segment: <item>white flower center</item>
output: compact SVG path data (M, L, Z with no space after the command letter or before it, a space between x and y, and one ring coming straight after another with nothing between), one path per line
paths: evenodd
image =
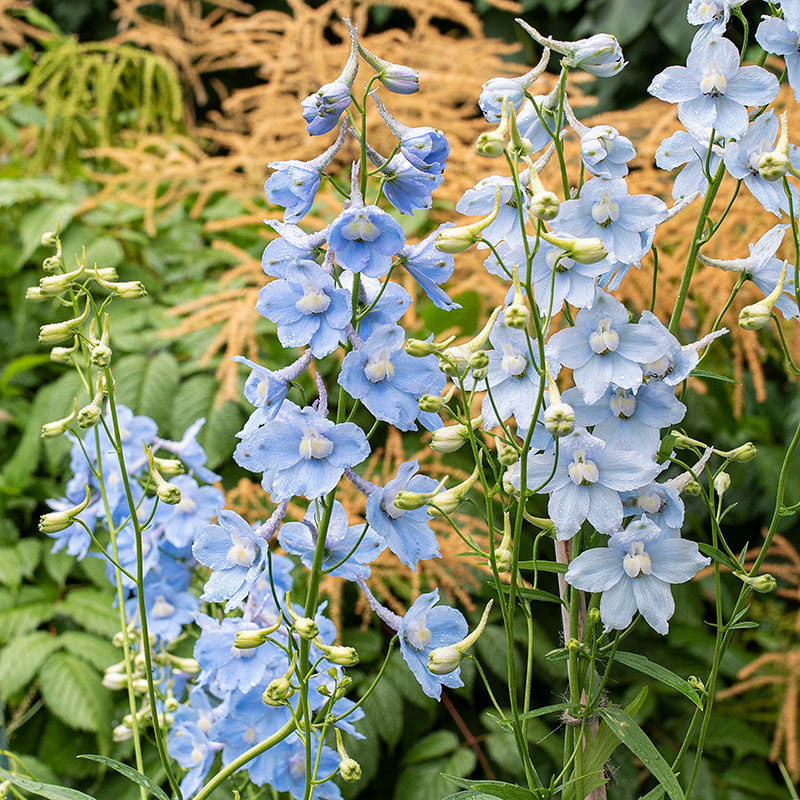
M129 440L131 436L131 434L129 430L123 427L120 427L120 439L123 443Z
M258 395L261 399L265 399L267 395L268 391L268 382L265 380L260 380L257 386L256 390Z
M206 753L206 749L199 744L195 743L192 750L191 755L192 761L196 764L200 764L204 759Z
M635 413L636 405L636 398L632 391L627 389L615 389L610 399L610 407L613 414L619 418L628 419Z
M594 203L591 209L591 214L595 222L603 227L608 226L611 222L616 221L619 217L620 211L618 203L615 202L608 193L604 193L596 203Z
M525 373L528 363L527 357L522 353L515 350L512 345L506 343L502 345L503 356L501 362L501 366L506 375L511 376L520 377Z
M158 619L163 619L172 616L175 611L175 607L170 603L166 599L163 595L158 595L154 604L151 610L151 616Z
M386 379L391 379L394 374L394 367L390 360L391 352L387 347L368 357L364 369L365 375L370 382L378 383Z
M256 545L252 540L239 536L235 534L231 534L231 540L232 544L226 556L228 561L234 565L249 568L255 560L257 553Z
M598 481L599 477L599 471L595 463L587 458L584 450L575 450L573 454L573 460L568 467L568 473L571 480L577 485L589 485Z
M619 344L619 334L611 328L611 320L608 316L600 320L598 324L597 330L591 333L589 339L590 346L594 353L600 355L604 355L611 351L615 351Z
M644 371L646 375L663 378L671 372L673 371L675 364L671 356L666 355L655 361L644 364Z
M428 620L424 617L408 624L405 630L404 635L407 642L413 647L420 650L424 649L431 640L431 633L426 624Z
M660 512L666 504L666 498L656 491L641 491L638 498L638 505L643 512L650 514L654 514Z
M248 744L256 744L259 740L258 732L252 723L245 732L243 736L243 740Z
M727 80L720 70L720 65L718 61L710 61L706 66L700 81L700 89L703 94L714 97L725 94L727 86Z
M303 432L303 437L300 443L299 450L301 456L305 459L322 459L326 458L332 453L334 446L332 442L322 434L312 428L306 428Z
M373 241L379 236L380 232L379 228L370 220L366 212L362 210L356 213L354 217L342 227L342 233L345 238L355 241Z
M623 567L626 574L632 578L636 578L643 574L647 575L651 574L652 568L650 556L645 551L643 542L638 541L632 543L629 552L623 557Z
M700 4L697 10L700 17L704 22L709 22L716 21L722 18L723 14L721 9L716 2L709 3L705 2Z
M291 775L296 779L303 777L305 773L305 759L302 754L298 754L291 757L288 762L288 769Z
M305 315L324 313L330 305L331 299L322 288L321 288L309 281L303 282L303 297L298 300L295 304L296 309Z
M207 733L212 726L214 720L212 715L208 712L200 712L198 715L197 726L202 732Z
M187 494L182 494L181 499L177 505L176 508L187 514L191 514L195 511L197 507L197 503L191 498Z

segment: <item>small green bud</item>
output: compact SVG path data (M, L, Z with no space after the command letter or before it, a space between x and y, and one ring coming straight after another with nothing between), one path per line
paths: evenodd
M124 282L107 282L105 286L113 288L114 294L119 297L125 299L137 299L147 295L146 287L139 281L126 281Z
M50 360L55 363L70 364L72 357L79 350L79 341L77 335L73 338L73 343L71 347L53 347L50 352Z
M506 140L505 135L498 129L481 133L476 142L476 151L479 155L490 158L497 158L502 156L505 150Z
M693 688L703 693L707 692L704 682L698 677L694 675L690 675L687 679L687 683Z
M502 547L498 547L495 551L495 563L499 572L506 572L510 570L513 559L513 555L511 551Z
M458 668L468 649L474 645L484 630L494 601L490 600L487 604L476 628L460 641L453 644L433 649L428 656L427 669L434 674L441 675L449 674Z
M46 297L38 286L33 286L26 289L25 300L33 302L38 302L45 301Z
M177 505L181 500L181 492L178 486L169 482L165 481L157 485L156 494L159 499L166 504L171 505Z
M519 454L513 446L505 444L499 437L495 437L495 444L499 462L505 466L513 466L519 459Z
M69 425L77 414L77 399L74 399L71 413L65 417L42 425L41 438L55 438L65 433Z
M580 643L576 638L571 638L567 640L566 645L567 650L571 653L577 653L580 649Z
M287 677L283 676L282 677L272 680L267 687L262 695L263 702L272 706L282 706L294 693L294 688Z
M183 463L177 459L168 459L155 457L154 460L156 466L160 473L167 479L185 473L186 469Z
M441 410L445 404L443 398L437 395L432 395L426 394L421 396L418 402L418 406L421 411L435 413Z
M729 474L723 471L717 474L714 479L713 482L714 489L718 495L722 496L731 485L731 478Z
M470 355L468 360L469 366L472 370L487 368L489 361L488 352L484 350L478 350Z
M751 441L744 444L732 450L727 453L728 458L736 462L742 463L752 460L757 455L758 451Z
M560 206L558 198L554 192L550 191L541 191L532 197L530 203L530 214L534 217L541 220L548 221L552 220L558 215Z
M589 610L587 616L590 622L594 625L600 624L601 619L601 615L599 609L596 607L594 607Z
M564 250L567 257L581 264L597 263L607 257L608 253L600 239L595 237L582 238L557 236L545 232L541 235L547 242Z
M308 640L314 640L319 634L319 629L317 624L313 619L305 617L299 617L293 621L293 627L296 633L302 638Z
M767 573L751 577L743 573L737 572L735 576L756 592L763 593L769 593L775 590L777 586L777 581L771 574Z
M351 667L356 666L359 662L359 657L357 652L354 648L346 646L328 645L315 638L314 643L317 648L321 650L327 660L336 665L346 667Z
M573 408L569 404L562 402L550 404L545 410L544 415L544 423L546 431L554 436L561 437L571 434L575 427L575 416Z
M260 646L265 643L268 637L268 633L266 629L251 630L241 630L236 633L234 647L238 649L252 649Z
M359 763L350 757L349 757L342 760L339 765L340 774L342 779L347 782L356 782L360 780L362 776L362 771Z
M694 479L690 479L686 484L684 488L683 493L689 496L700 496L702 493L702 487L700 483Z
M91 350L90 358L93 365L102 368L109 366L112 356L112 350L108 345L101 342Z
M770 322L772 310L771 306L763 300L747 306L741 309L738 320L738 323L741 328L748 330L759 330L765 328Z
M42 263L42 270L48 273L55 273L61 271L63 260L60 255L54 255L44 259Z
M527 306L523 303L515 302L505 308L504 313L504 319L507 326L516 329L522 329L526 328L530 319L530 312Z
M89 428L95 425L99 420L102 414L102 407L100 402L93 400L88 404L79 410L77 417L78 425L83 428Z
M129 740L133 738L133 733L131 727L121 724L114 727L112 733L112 740L116 743L121 743Z
M42 234L40 242L42 246L56 246L58 239L58 231L49 231Z
M430 445L432 449L440 453L446 454L454 452L461 448L465 442L469 440L470 430L466 425L460 423L453 425L445 426L434 431L432 437ZM470 421L470 426L474 432L482 423L482 417L478 416Z

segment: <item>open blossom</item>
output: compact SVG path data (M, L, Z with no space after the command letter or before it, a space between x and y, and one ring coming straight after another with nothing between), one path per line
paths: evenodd
M682 166L675 179L672 190L672 197L677 201L697 193L704 195L708 186L708 179L705 174L706 162L711 176L716 172L723 154L722 148L714 143L709 155L710 135L710 131L677 131L662 141L655 154L656 165L663 170L671 170Z
M401 250L398 256L400 265L409 273L425 292L429 299L439 308L450 310L460 308L459 304L454 302L441 287L451 276L454 270L454 256L436 249L435 242L440 232L447 227L451 227L453 223L443 223L417 244L408 245Z
M322 245L326 242L327 229L309 234L302 230L299 226L270 219L265 221L279 236L268 243L262 254L262 268L267 275L287 279L302 279L308 275L308 269L318 265L317 259L322 253Z
M784 18L772 17L766 17L760 22L755 35L756 41L766 52L782 56L786 66L788 81L794 92L795 101L800 102L800 50L797 45L800 38L800 12L795 16L787 13L784 7Z
M643 365L661 358L668 351L668 343L665 338L654 333L652 326L630 323L628 313L622 304L611 295L598 291L593 307L580 309L575 321L575 325L555 333L546 344L546 354L552 364L559 364L573 369L574 381L588 403L596 403L612 383L623 389L636 390L642 383Z
M566 124L566 118L564 114L559 115L558 110L559 98L555 88L550 94L533 96L533 101L526 99L516 116L517 126L521 136L529 141L534 152L540 151L552 143L556 134L562 130Z
M690 24L695 25L707 26L717 35L723 34L730 18L731 10L740 8L747 0L690 0L687 12L687 19Z
M530 453L527 460L527 488L549 494L548 514L555 526L558 539L570 539L579 529L586 519L601 533L609 533L622 525L623 509L619 492L632 490L651 482L664 468L640 451L621 450L607 446L605 442L581 428L577 428L570 434L561 438L554 471L554 453ZM513 486L519 489L521 477L520 465L516 464L511 470L510 478Z
M662 483L652 482L633 491L621 493L624 517L647 515L648 519L662 529L665 537L678 537L684 521L685 507L678 488L667 481Z
M381 281L362 274L359 282L358 295L359 313L367 312L360 320L358 331L360 338L366 339L379 327L397 322L405 313L412 303L412 298L403 287L392 281ZM354 274L345 269L340 276L340 282L347 291L349 296L352 296Z
M658 526L644 516L631 522L627 528L613 532L606 547L589 549L579 554L570 564L565 577L569 584L582 591L601 592L600 610L601 618L607 630L622 630L630 624L635 613L639 611L650 626L660 634L667 635L669 626L668 621L674 612L675 607L670 588L671 584L683 583L693 578L699 571L710 563L710 559L700 555L696 542L666 536Z
M685 67L669 66L654 78L648 89L651 94L664 101L678 104L678 117L687 128L713 128L722 136L735 138L744 132L748 124L747 106L759 106L768 104L777 96L779 85L777 78L765 69L754 65L740 66L740 52L731 41L701 29L695 37Z
M597 125L584 131L580 134L581 156L587 171L596 176L607 178L620 178L625 176L628 172L627 162L635 157L635 150L630 140L618 132L616 128L608 125Z
M411 215L418 209L430 209L432 202L432 193L443 181L443 174L438 171L421 169L410 161L401 151L380 167L380 173L384 180L383 187L383 192L387 200L401 213Z
M188 591L189 579L179 582L163 579L150 573L144 583L144 592L146 601L149 632L158 637L165 643L172 642L180 636L184 626L192 622L198 607L198 599Z
M218 513L225 503L225 497L222 491L212 486L199 486L193 478L187 475L178 475L170 481L180 489L181 499L176 505L160 504L153 521L164 526L164 536L167 541L180 549L192 544L197 529Z

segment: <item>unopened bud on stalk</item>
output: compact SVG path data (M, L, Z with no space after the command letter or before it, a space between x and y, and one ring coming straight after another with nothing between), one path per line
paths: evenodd
M166 653L168 660L176 671L190 675L195 675L199 674L201 670L199 662L195 659L190 657L181 657L168 653Z
M516 113L513 105L508 103L507 99L504 99L504 104L508 106L509 126L509 150L512 156L518 159L522 159L530 155L533 151L533 146L529 139L521 135L517 125Z
M689 496L700 496L702 493L702 486L698 481L694 479L690 479L686 484L683 493Z
M508 327L516 329L523 329L527 327L530 317L530 312L525 301L525 296L519 279L518 270L516 263L512 268L513 286L513 296L511 304L505 308L503 313L505 323Z
M112 353L109 343L109 315L105 312L103 320L103 326L100 339L94 346L91 351L90 355L91 363L98 367L105 368L111 363Z
M498 459L501 464L505 466L511 466L519 460L519 454L515 448L503 442L499 437L495 437L495 443Z
M690 675L687 679L687 683L693 688L703 693L707 692L704 682L698 677L694 675Z
M458 668L466 652L477 640L485 628L494 600L490 600L487 604L477 627L463 639L455 644L434 649L429 654L427 667L430 672L439 675L449 674Z
M75 270L67 273L54 274L48 275L40 279L39 286L42 294L49 297L58 295L67 290L75 279L81 276L85 269L85 264L81 263Z
M58 231L49 231L42 234L40 241L41 245L46 247L49 246L56 246L58 241L59 237Z
M757 330L762 329L768 325L775 305L783 292L789 262L784 261L778 281L772 292L759 302L744 307L740 312L738 320L740 327L749 330Z
M101 682L104 687L112 691L118 691L126 687L127 683L127 678L124 673L114 672L107 670Z
M445 454L454 452L461 448L465 442L469 440L470 436L470 429L473 431L479 427L483 421L481 415L469 421L470 427L461 423L442 427L433 432L430 445L433 450Z
M88 506L90 499L90 491L88 485L84 484L85 492L85 498L76 506L60 511L47 513L41 516L38 525L39 531L46 534L59 532L71 526L74 522L78 514Z
M502 113L500 123L496 129L480 134L476 142L476 150L479 155L491 158L501 157L503 155L509 130L509 106L507 98L504 98L502 104Z
M529 215L534 218L545 221L549 221L555 218L559 213L560 205L557 195L553 192L546 189L541 180L537 167L541 161L534 162L529 158L525 158L528 165L527 175L530 194Z
M95 265L93 277L96 282L104 288L110 291L115 295L123 299L137 299L147 295L147 292L143 284L139 281L120 281L106 280Z
M504 511L504 529L503 536L499 545L495 550L495 563L499 572L507 572L511 567L513 555L512 550L513 546L511 530L510 512Z
M170 478L185 473L186 469L183 463L177 459L170 459L154 457L154 463L163 477Z
M546 363L548 401L548 405L544 413L544 419L545 429L553 436L561 437L572 433L575 427L575 416L573 407L562 401L556 382L551 373L548 365Z
M723 471L718 473L713 480L713 486L716 493L720 496L724 495L724 494L731 485L731 478L729 474Z
M73 340L73 343L71 347L55 347L50 350L50 360L56 363L61 363L66 364L70 363L72 356L79 350L79 340L76 334Z
M77 399L73 399L73 407L70 414L60 419L46 423L42 426L41 435L42 438L54 438L59 436L66 432L70 423L74 420L77 414Z
M79 410L77 417L78 425L83 428L89 428L95 425L99 420L102 415L102 403L103 397L102 393L97 393L91 402Z
M41 343L48 344L54 344L74 336L78 327L87 319L90 309L88 298L84 310L79 316L57 323L52 323L41 326L38 339Z
M238 649L252 649L261 646L266 642L269 635L276 630L281 625L280 620L274 627L270 628L243 630L238 631L235 636L234 647Z
M449 390L443 396L426 394L421 396L418 402L418 406L421 411L436 413L446 406L452 397L455 391L455 387L451 386Z
M113 728L112 735L112 740L116 743L121 743L129 740L133 738L133 732L131 728L123 724L120 724Z
M42 292L39 286L34 286L26 288L25 300L33 302L40 302L46 300L47 298Z
M593 606L588 612L587 616L591 624L596 625L601 622L601 614L599 608Z
M581 264L597 263L607 257L608 253L600 239L595 237L578 238L574 237L557 236L548 232L542 232L541 237L549 243L564 250L565 256Z
M417 509L427 504L429 500L442 490L449 476L445 476L433 490L429 492L414 492L406 490L401 490L395 497L393 504L399 509L404 511Z
M324 655L327 660L336 665L346 667L351 667L356 666L359 662L359 657L357 652L354 648L346 646L328 645L315 638L313 643Z
M495 201L493 210L488 216L470 225L451 227L444 229L439 233L435 245L436 249L449 254L457 254L465 252L481 239L479 234L493 222L499 212L500 206L500 186L495 189Z
M175 505L179 503L181 499L181 493L180 488L176 485L167 481L161 474L156 466L151 447L145 443L144 448L149 467L150 475L156 487L156 496L163 502L169 505Z
M295 632L303 639L312 640L316 638L319 634L319 629L316 623L313 619L305 617L300 617L293 609L289 592L287 592L285 599L288 614L292 622L292 626Z
M42 236L43 245L47 246L51 246L55 245L56 249L55 254L44 259L42 263L42 268L44 272L51 273L60 272L63 268L63 257L61 241L57 233L53 233L48 239L48 243L46 245Z
M448 347L441 351L440 362L440 369L448 375L465 372L469 367L469 359L472 354L483 348L488 340L492 330L503 306L498 306L493 311L486 323L479 333L470 340L460 345Z
M281 706L293 695L295 690L291 683L291 677L295 669L297 657L297 652L295 651L288 669L281 677L275 679L270 682L262 695L263 702L272 706Z
M348 755L344 747L341 734L340 728L335 728L337 751L340 758L339 770L341 778L347 782L356 782L361 779L362 774L360 765Z
M776 181L785 177L792 167L790 158L789 147L788 121L787 112L783 111L780 116L780 136L773 151L762 153L757 164L759 176L768 181Z
M359 52L366 62L375 70L377 78L390 92L407 95L419 91L419 75L416 71L409 67L384 60L368 50L359 42L358 47Z
M454 487L450 489L438 493L430 502L435 505L429 505L427 512L429 516L440 516L444 514L448 514L455 510L460 504L479 477L480 460L482 457L482 451L480 451L478 464L468 478Z
M732 450L719 454L733 461L741 463L749 461L753 459L757 455L758 451L751 441L746 443Z
M470 355L468 362L469 367L471 371L480 370L484 369L488 366L489 360L487 351L483 350L478 350Z
M404 349L410 355L416 357L422 357L443 351L446 348L455 340L456 336L450 336L443 342L438 343L433 341L428 341L412 338L407 340Z
M768 593L774 591L777 586L777 581L771 574L767 573L755 576L750 576L740 572L734 572L735 576L741 580L745 584L755 591L761 593Z

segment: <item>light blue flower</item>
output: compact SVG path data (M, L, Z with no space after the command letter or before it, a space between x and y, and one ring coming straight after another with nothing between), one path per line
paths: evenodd
M592 434L603 440L609 446L616 449L655 453L660 445L660 430L683 419L687 409L675 396L673 387L655 379L641 385L635 393L631 390L610 386L599 400L592 404L587 404L583 399L579 390L572 388L563 393L562 399L573 407L576 424L583 427L594 426Z
M202 599L209 602L226 602L226 612L236 607L248 594L264 569L266 557L266 541L241 517L229 509L219 511L218 524L206 526L200 531L192 548L192 552L197 561L213 570L204 587Z
M135 415L131 409L125 406L117 405L117 413L120 441L127 470L131 474L147 462L143 447L145 443L151 445L156 437L158 428L154 420L144 415ZM104 427L100 426L99 431L99 450L104 469L119 470L119 463L113 446ZM94 433L90 430L86 437L91 443L87 449L90 454L95 453L94 441ZM105 417L107 427L113 434L114 428L110 411L107 411Z
M766 17L760 22L755 35L756 41L766 52L782 56L786 66L788 81L794 92L795 101L800 101L800 13L795 21L784 11L785 19L774 17Z
M377 327L397 322L405 313L412 303L412 299L408 292L400 285L391 281L381 281L362 274L359 283L358 302L359 314L367 312L358 322L358 333L362 339L368 338ZM344 269L340 276L341 285L347 290L351 297L354 274Z
M256 307L260 314L276 324L278 338L285 347L297 347L309 345L314 358L322 358L335 350L344 336L344 331L351 318L351 298L345 290L336 287L333 278L318 267L309 278L301 282L280 279L272 281L260 290Z
M672 190L672 197L677 201L697 193L703 196L709 184L705 172L706 161L711 175L715 173L722 157L723 150L718 144L714 144L709 157L710 130L706 131L677 131L662 141L655 154L656 165L663 170L672 170L685 164L677 175Z
M428 393L438 394L445 388L446 378L439 369L436 356L430 355L419 358L410 356L404 351L405 331L400 327L393 324L375 329L361 347L348 353L343 360L338 382L352 398L359 399L375 418L385 421L404 431L417 430L416 420L431 431L441 427L441 420L436 414L420 411L418 404L419 396Z
M555 525L558 540L569 539L579 530L582 523L587 519L600 533L610 533L620 527L623 519L623 510L619 492L634 490L651 482L665 467L654 462L652 457L639 451L625 451L609 447L604 441L577 427L574 432L561 438L557 460L553 471L554 453L530 453L527 463L527 488L549 494L548 515ZM521 476L520 466L519 462L510 469L511 484L519 489Z
M437 307L447 311L461 308L460 304L454 302L441 287L451 276L454 270L454 257L437 249L435 243L439 233L454 223L444 223L419 242L412 245L406 245L399 253L399 262L422 288L428 297Z
M216 753L214 746L206 734L195 724L185 723L183 724L173 724L169 729L167 742L169 755L183 768L187 771L180 783L181 792L184 797L191 797L200 789L213 763Z
M661 200L648 194L630 195L624 178L591 178L583 187L579 198L566 201L561 204L559 214L552 223L555 233L570 236L600 238L609 254L610 259L625 264L637 264L650 247L655 229L667 216L667 207Z
M317 259L323 254L322 245L326 242L327 229L309 235L296 225L268 219L266 223L280 235L268 243L262 255L262 268L267 275L287 279L301 279L306 278L309 270L318 265Z
M724 156L725 167L732 177L742 180L751 193L766 210L780 218L782 211L789 213L789 203L782 180L769 180L761 176L759 169L759 160L763 154L774 151L779 129L779 120L773 112L769 111L753 121L738 141L729 142L725 147ZM790 144L790 161L795 168L800 167L800 155L796 146ZM800 203L797 189L790 183L794 213L800 210Z
M687 12L687 19L690 24L708 27L714 34L723 35L730 18L731 10L740 8L747 0L690 0Z
M325 418L310 406L302 409L287 400L276 418L255 429L240 432L241 441L233 456L239 465L255 472L264 472L262 486L278 502L300 494L312 500L334 489L342 475L345 467L352 467L365 459L370 451L365 434L356 424L347 422L336 424Z
M479 97L478 104L487 122L494 124L499 123L501 119L503 100L507 100L509 104L515 111L519 110L525 100L525 85L521 78L496 77L490 79L483 84L481 93Z
M626 529L615 532L610 538L607 547L589 549L578 555L570 564L565 577L569 584L582 591L601 592L600 613L606 630L622 630L631 623L634 614L638 610L650 626L660 634L667 635L669 627L668 621L675 610L670 585L689 581L703 568L710 563L710 559L700 555L697 544L683 539L665 536L661 530L644 515L640 519L632 521Z
M184 626L192 622L198 607L198 599L188 591L188 584L176 583L150 573L144 581L144 591L147 609L148 627L150 634L157 636L165 643L172 642L180 636Z
M599 290L592 307L581 309L576 316L575 325L555 333L546 344L546 354L551 363L573 368L573 378L588 404L598 401L612 383L623 389L636 389L642 384L643 370L641 366L663 357L670 349L665 337L654 335L653 326L630 323L628 312L617 299Z
M522 240L519 224L519 216L512 178L503 176L493 175L482 179L471 189L466 190L456 205L456 211L461 214L471 216L486 216L494 210L496 187L500 186L500 207L497 216L480 234L483 238L495 245L504 240L510 240L512 244ZM523 201L527 208L528 200L523 192ZM479 248L487 245L481 244Z
M621 178L628 174L627 162L634 158L636 154L633 144L628 138L621 135L614 127L607 125L597 125L582 131L580 135L581 157L587 171L593 175L605 178Z
M670 66L656 76L647 90L657 98L678 105L678 118L688 128L713 128L722 136L735 138L744 132L748 124L747 106L765 106L777 97L779 86L777 78L765 69L754 65L740 66L740 52L731 41L701 29L695 36L685 67Z
M354 202L331 223L328 235L328 245L335 255L338 264L354 272L362 272L366 275L375 278L383 277L389 270L393 256L401 250L405 242L405 236L399 223L386 212L375 205L364 205L363 202Z
M225 497L222 491L212 486L199 486L193 478L187 475L179 475L170 481L181 490L181 501L175 505L159 504L153 521L164 526L164 538L178 549L191 545L200 529L216 516L225 503Z
M206 466L207 456L203 447L199 444L197 437L205 422L205 418L199 418L186 429L180 441L176 442L161 439L157 439L157 446L168 451L182 461L196 477L207 483L214 483L221 480L221 476L215 473Z
M303 742L295 735L280 743L271 751L273 760L268 783L278 792L287 792L296 800L301 800L305 796L306 782L306 751ZM311 752L312 764L318 764L317 779L321 780L335 772L339 765L340 759L335 751L313 739ZM314 786L314 795L325 800L341 800L341 790L332 780ZM252 769L248 769L249 775L253 778Z
M385 547L382 537L370 530L364 533L365 524L348 525L347 514L339 501L335 501L325 541L325 547L322 568L325 570L332 569L328 574L350 580L360 577L367 578L370 574L369 563L379 556ZM323 510L318 503L310 504L304 518L310 525L299 522L289 522L284 524L279 532L278 539L282 547L288 552L301 557L301 562L310 570L313 564L316 541L314 530L318 530ZM336 567L346 556L347 560Z
M287 396L290 382L299 377L307 368L311 360L311 351L305 351L295 362L277 371L273 371L241 356L233 356L232 360L250 367L251 371L245 382L243 392L246 399L258 410L263 411L263 421L274 419Z
M436 536L430 526L431 519L425 507L412 510L403 510L393 504L399 491L429 492L437 486L437 481L430 477L418 474L419 466L416 460L403 463L398 469L396 477L386 483L385 487L378 487L368 495L366 506L366 518L371 528L384 538L388 547L400 561L412 570L416 570L418 561L441 556Z
M442 686L457 688L464 685L460 675L460 667L446 675L436 675L427 670L428 654L436 648L453 644L464 638L468 631L468 625L463 615L456 609L446 606L435 607L439 600L439 593L437 589L433 591L419 596L403 617L398 632L398 636L402 655L425 694L434 699L440 699Z
M429 209L432 204L432 193L443 182L443 173L431 170L427 171L421 169L408 160L402 152L393 156L388 162L380 156L378 163L382 163L380 174L383 181L383 193L392 206L403 214L412 215L419 209Z
M623 512L624 517L647 515L648 519L661 528L666 537L679 537L684 519L685 508L678 489L668 481L663 483L653 482L641 487L634 491L621 493Z

